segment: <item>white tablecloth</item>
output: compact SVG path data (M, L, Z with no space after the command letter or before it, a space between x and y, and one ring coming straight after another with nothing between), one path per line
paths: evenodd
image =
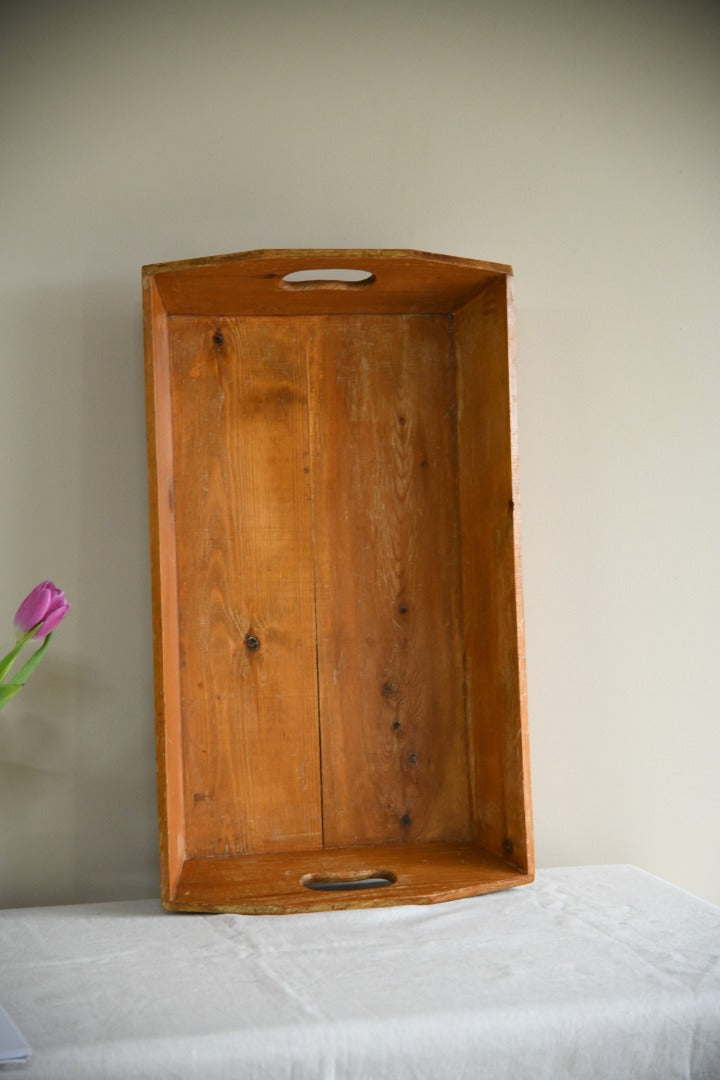
M535 884L501 893L438 905L281 916L164 914L156 900L14 910L0 913L0 1000L34 1050L28 1064L0 1067L0 1075L25 1080L255 1080L379 1080L483 1078L490 1080L715 1080L720 1077L720 910L634 867L612 866L541 871Z

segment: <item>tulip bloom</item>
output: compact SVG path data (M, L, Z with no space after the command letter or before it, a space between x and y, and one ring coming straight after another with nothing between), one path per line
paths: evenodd
M22 602L15 615L14 622L18 637L15 645L7 655L0 660L0 709L17 694L35 669L47 650L54 630L71 608L63 592L50 581L44 581L34 588ZM18 656L31 637L44 639L42 643L14 676L10 677L10 672Z
M35 587L21 603L15 615L14 623L18 632L26 637L34 630L34 638L45 637L53 631L69 611L70 607L62 590L58 588L50 581L44 581Z

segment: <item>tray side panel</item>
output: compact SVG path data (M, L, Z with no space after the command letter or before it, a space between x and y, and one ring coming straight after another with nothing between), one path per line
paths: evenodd
M220 320L216 318L176 318L170 320L174 444L186 835L187 855L238 854L313 848L322 844L307 401L304 347L296 320L265 318Z
M467 839L470 832L467 743L463 705L454 417L455 391L450 319L442 316L318 316L308 333L317 588L318 666L321 710L324 837L326 846Z
M145 346L146 403L149 499L152 560L154 668L157 784L161 889L164 903L173 895L185 859L184 796L182 778L182 752L177 603L177 583L174 508L174 474L168 333L168 318L153 282L146 277L143 290Z
M509 269L501 265L420 252L377 250L285 250L240 253L232 256L147 267L146 275L153 276L168 313L182 315L266 315L359 314L452 313L478 293L486 283ZM302 269L365 269L376 279L366 287L331 285L298 288L288 287L282 281L283 276Z
M309 852L232 857L190 859L185 864L177 892L171 907L176 910L231 911L249 914L274 914L365 907L437 903L490 892L527 883L531 879L511 865L470 844L438 842L413 845L378 845ZM389 874L396 880L389 886L348 891L312 891L301 883L316 872L328 880L347 880Z
M484 848L515 863L523 872L533 872L531 829L524 640L517 512L517 466L512 279L498 278L455 317L455 343L458 384L458 444L467 701L472 753L473 800L478 841Z

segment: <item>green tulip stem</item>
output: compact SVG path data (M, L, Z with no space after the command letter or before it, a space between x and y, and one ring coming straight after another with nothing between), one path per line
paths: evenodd
M0 662L0 683L5 678L23 647L33 634L38 627L33 627L30 631L19 638L15 645Z
M43 643L21 668L16 675L4 685L8 688L17 687L17 690L24 685L39 663L49 646L53 634L52 632L45 637Z

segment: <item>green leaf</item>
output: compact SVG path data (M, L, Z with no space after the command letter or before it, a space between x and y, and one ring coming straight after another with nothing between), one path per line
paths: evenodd
M26 662L23 666L12 679L8 680L6 686L10 687L14 686L21 687L27 680L34 671L48 648L53 634L51 633L45 637L41 646Z

